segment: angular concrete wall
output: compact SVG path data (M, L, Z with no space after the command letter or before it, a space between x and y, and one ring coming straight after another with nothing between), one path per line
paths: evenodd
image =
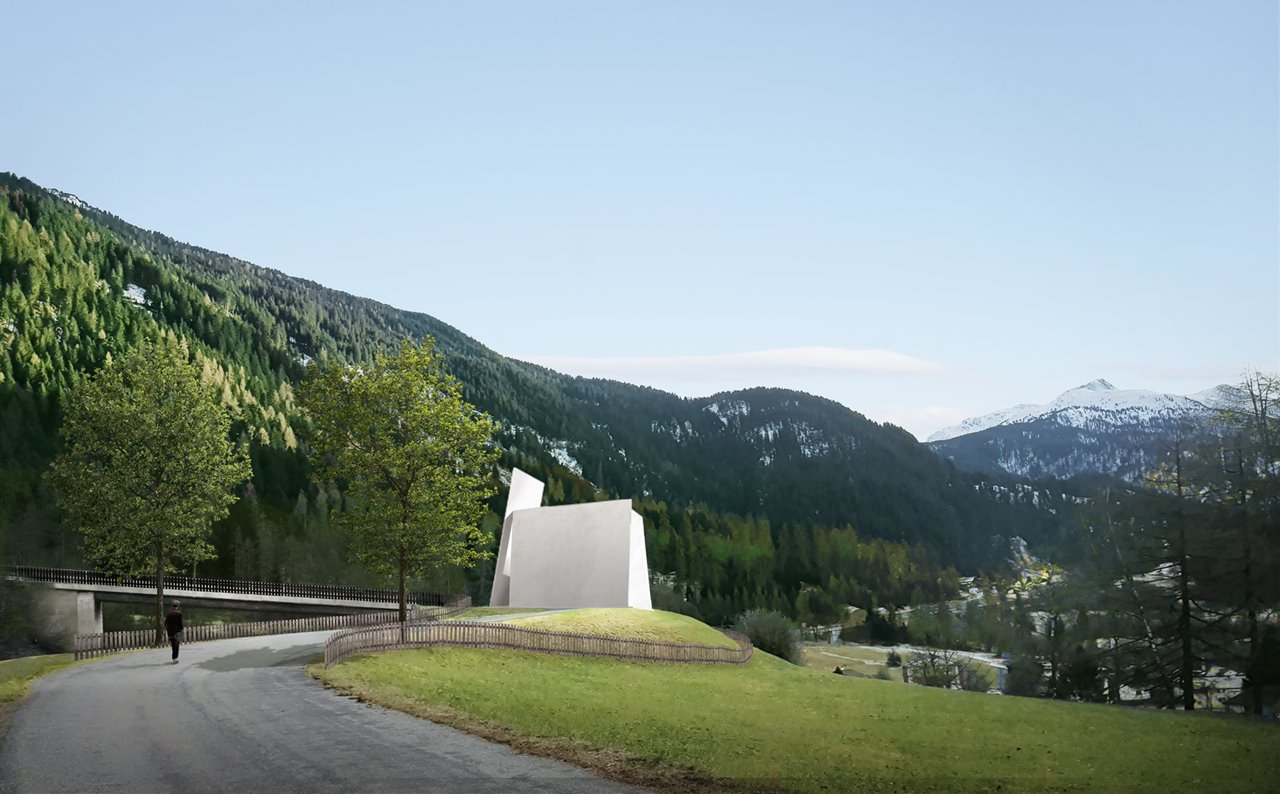
M518 510L540 508L545 484L517 468L513 468L509 494L504 515L504 522L490 598L490 605L499 606L509 606L510 588L510 544L512 520L512 514Z
M630 499L596 503L526 510L513 513L509 551L510 571L509 606L570 608L591 607L626 607L651 608L645 555L642 519L631 510Z
M630 524L629 531L630 551L628 575L628 593L627 606L648 610L652 609L649 573L647 565L647 550L644 531L643 517L633 510L630 513Z
M542 484L517 469L513 472L512 491L499 550L490 603L495 606L567 608L598 607L620 607L651 608L643 519L631 507L630 499L544 508L535 506L540 502ZM537 503L533 499L534 488L527 481L537 483Z

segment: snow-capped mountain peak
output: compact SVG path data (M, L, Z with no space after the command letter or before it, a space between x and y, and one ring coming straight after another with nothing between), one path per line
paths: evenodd
M1099 378L1069 391L1113 391L1117 388L1107 380Z
M1178 416L1203 414L1222 402L1220 395L1231 387L1221 386L1189 396L1174 395L1138 389L1119 389L1105 379L1097 379L1083 385L1067 390L1047 404L1023 404L982 416L968 419L957 425L937 431L928 438L929 442L944 441L997 426L1023 423L1043 419L1053 419L1064 425L1083 427L1100 421L1119 425L1140 423L1154 419L1172 419Z
M993 426L1020 421L1034 414L1042 406L1034 404L1026 403L1021 404L983 416L965 419L958 425L945 428L934 433L928 437L927 442L943 441L977 432Z
M1172 439L1198 423L1202 425L1214 411L1232 402L1233 387L1221 386L1186 396L1135 389L1118 389L1108 381L1100 379L1066 391L1047 404L1018 406L969 420L931 435L930 447L962 468L987 472L1005 472L1027 477L1066 477L1086 473L1103 473L1134 480L1157 464Z
M1243 397L1243 393L1238 387L1226 385L1219 385L1209 389L1189 395L1189 398L1201 403L1211 409L1222 409L1239 403Z

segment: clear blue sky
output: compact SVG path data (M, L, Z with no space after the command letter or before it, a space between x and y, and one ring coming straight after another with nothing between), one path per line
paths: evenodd
M922 435L956 420L1022 402L1041 402L1097 376L1121 386L1189 393L1235 379L1246 364L1275 369L1280 361L1280 97L1277 4L1273 1L1159 2L684 3L215 3L196 10L167 4L27 3L6 7L0 168L76 194L135 223L269 267L446 320L500 353L697 395L745 385L780 385L818 393Z

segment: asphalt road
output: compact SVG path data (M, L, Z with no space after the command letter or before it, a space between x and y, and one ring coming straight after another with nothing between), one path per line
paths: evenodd
M59 672L38 681L13 718L0 753L0 792L309 792L635 792L640 790L596 778L577 768L551 760L526 756L443 726L339 696L306 676L304 665L319 655L326 632L228 640L184 646L178 666L170 665L168 649L119 656Z

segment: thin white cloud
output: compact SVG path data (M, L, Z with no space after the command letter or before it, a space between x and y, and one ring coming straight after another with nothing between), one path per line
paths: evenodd
M692 379L749 378L764 384L786 377L821 374L916 374L938 372L942 368L938 364L894 351L829 347L800 347L715 355L648 357L597 357L537 356L517 357L555 370L581 376L609 378L644 383L673 379Z

